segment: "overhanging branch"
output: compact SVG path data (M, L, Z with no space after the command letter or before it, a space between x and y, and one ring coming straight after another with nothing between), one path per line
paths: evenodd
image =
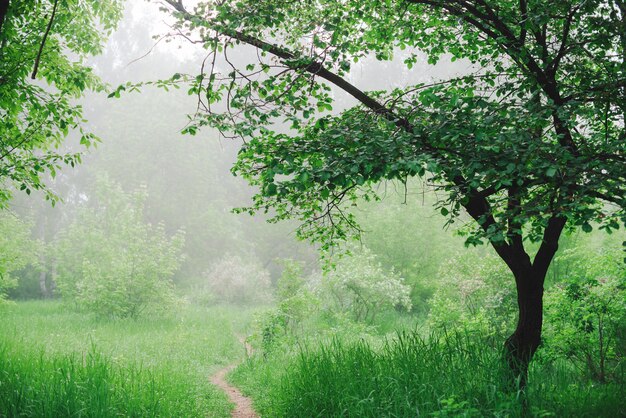
M415 134L414 126L406 119L399 116L391 110L340 76L327 69L321 62L313 61L308 57L303 58L283 47L269 43L260 39L206 20L187 11L180 0L165 0L171 7L179 13L184 20L192 22L200 19L206 22L210 28L223 36L231 38L269 53L283 60L285 64L293 70L302 70L326 80L352 96L370 110L395 124L399 128L411 134ZM461 189L468 199L463 205L473 219L477 221L482 229L486 231L497 222L493 216L491 207L485 195L478 190L469 187L466 179L460 174L447 175L451 182ZM499 255L508 263L513 261L512 249L508 243L504 242L494 246ZM438 154L444 151L431 146L424 141L422 145L426 151Z

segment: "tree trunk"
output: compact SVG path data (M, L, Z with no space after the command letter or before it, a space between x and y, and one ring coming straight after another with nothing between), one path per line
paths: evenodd
M566 218L556 215L550 218L544 231L543 240L532 262L523 247L520 235L507 248L493 246L509 267L515 277L518 306L518 322L515 331L505 342L505 356L512 374L513 382L519 382L519 389L524 390L527 383L527 374L530 361L540 345L543 319L543 288L548 269L558 249L558 241L566 222Z
M8 9L9 5L9 0L0 0L0 36L2 33L2 29Z
M49 297L46 280L47 276L46 272L47 271L43 270L40 272L39 279L39 283L41 294L44 299Z
M543 319L543 287L545 274L534 272L532 268L522 272L515 274L518 306L518 319L517 326L514 332L505 342L505 356L515 382L519 382L519 389L524 389L527 382L527 375L529 363L540 345Z
M41 295L44 298L49 298L49 293L47 283L46 281L47 277L47 262L45 254L42 252L39 257L42 270L41 271L39 277L39 283ZM47 216L44 215L38 222L38 235L40 240L44 243L46 242L46 236Z

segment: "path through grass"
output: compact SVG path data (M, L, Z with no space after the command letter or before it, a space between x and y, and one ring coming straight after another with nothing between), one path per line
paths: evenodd
M136 321L97 321L89 315L78 313L57 302L22 302L4 308L1 313L0 330L0 416L39 416L43 417L64 416L199 416L228 417L232 406L223 392L209 383L208 377L224 366L242 357L244 352L235 335L243 332L252 313L229 307L202 308L184 305L176 314L166 318L143 318Z
M378 347L363 341L343 342L339 339L323 342L314 340L294 348L274 352L266 357L258 355L239 366L231 375L231 381L253 400L254 405L263 416L288 417L519 417L524 415L518 393L506 389L507 376L502 368L501 348L485 344L475 336L463 333L423 338L416 334L401 334ZM527 398L532 416L559 417L622 417L626 408L624 377L623 370L619 382L600 384L588 380L565 362L543 359L538 355L531 368Z

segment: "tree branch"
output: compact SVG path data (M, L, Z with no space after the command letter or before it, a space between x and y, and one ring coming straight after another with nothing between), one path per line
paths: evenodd
M39 66L42 53L48 36L52 27L58 4L58 0L55 0L53 7L52 13L45 32L41 43L39 49L35 62L34 68L31 77L33 79L35 79L38 71Z
M563 31L561 37L561 44L558 51L556 55L547 67L547 72L553 77L556 75L559 65L567 50L567 44L568 44L571 27L572 22L577 11L578 11L579 7L573 7L568 14L564 23Z
M542 242L533 262L532 267L535 272L545 274L558 248L558 242L561 234L566 223L566 218L554 214L548 221L548 223L544 231Z
M294 70L303 70L328 81L355 98L366 107L375 113L394 123L399 128L409 133L414 134L414 127L407 119L399 117L394 112L341 77L324 67L322 63L308 60L309 62L286 49L235 30L230 29L213 22L207 22L213 30L222 35L229 37L267 52L285 61L285 64ZM459 174L448 176L451 182L461 189L464 195L468 197L467 203L462 205L485 232L493 225L497 224L490 205L486 197L476 189L468 187L466 178ZM511 246L505 242L496 244L492 243L497 253L511 266L515 267L516 259L513 255ZM179 13L184 20L191 21L199 19L186 10L181 1L164 0ZM424 142L423 146L426 150L437 153L441 151ZM427 0L420 1L410 1L435 5L439 3ZM492 36L497 37L494 32L490 32ZM467 18L464 13L462 17ZM473 22L479 23L472 19Z

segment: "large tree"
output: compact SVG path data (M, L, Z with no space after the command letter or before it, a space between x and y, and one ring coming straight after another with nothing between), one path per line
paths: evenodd
M565 0L557 2L539 0L459 1L440 0L338 1L229 0L199 3L188 9L183 1L165 0L177 21L172 31L209 50L198 75L174 75L170 83L190 82L189 94L198 95L198 110L185 130L192 134L205 124L246 140L233 171L246 177L259 190L249 211L272 211L276 220L294 217L302 221L300 235L331 242L357 228L348 208L362 198L374 198L378 182L421 176L446 194L437 204L451 223L466 212L474 220L467 237L468 245L489 242L511 271L517 288L519 319L515 330L505 343L511 368L524 378L528 363L540 344L543 315L542 297L545 275L558 247L559 238L566 227L591 231L593 223L608 231L618 228L625 216L626 144L623 119L626 112L626 3L620 0ZM440 59L466 60L471 70L459 77L383 91L367 92L350 82L353 64L373 56L410 72L422 54L433 64ZM359 104L336 115L325 113L341 93L352 96ZM244 48L249 54L235 54L232 48ZM536 251L529 251L529 242L536 242Z
M87 146L98 140L95 136L83 129L82 107L76 102L86 90L98 90L104 87L91 68L84 63L88 56L101 52L105 37L111 32L120 18L122 0L1 0L0 5L0 207L6 205L16 187L29 193L33 190L43 190L47 199L56 200L56 195L43 183L42 174L49 173L53 175L64 164L74 165L82 160L79 153L62 151L63 140L74 130L80 134L80 144Z

